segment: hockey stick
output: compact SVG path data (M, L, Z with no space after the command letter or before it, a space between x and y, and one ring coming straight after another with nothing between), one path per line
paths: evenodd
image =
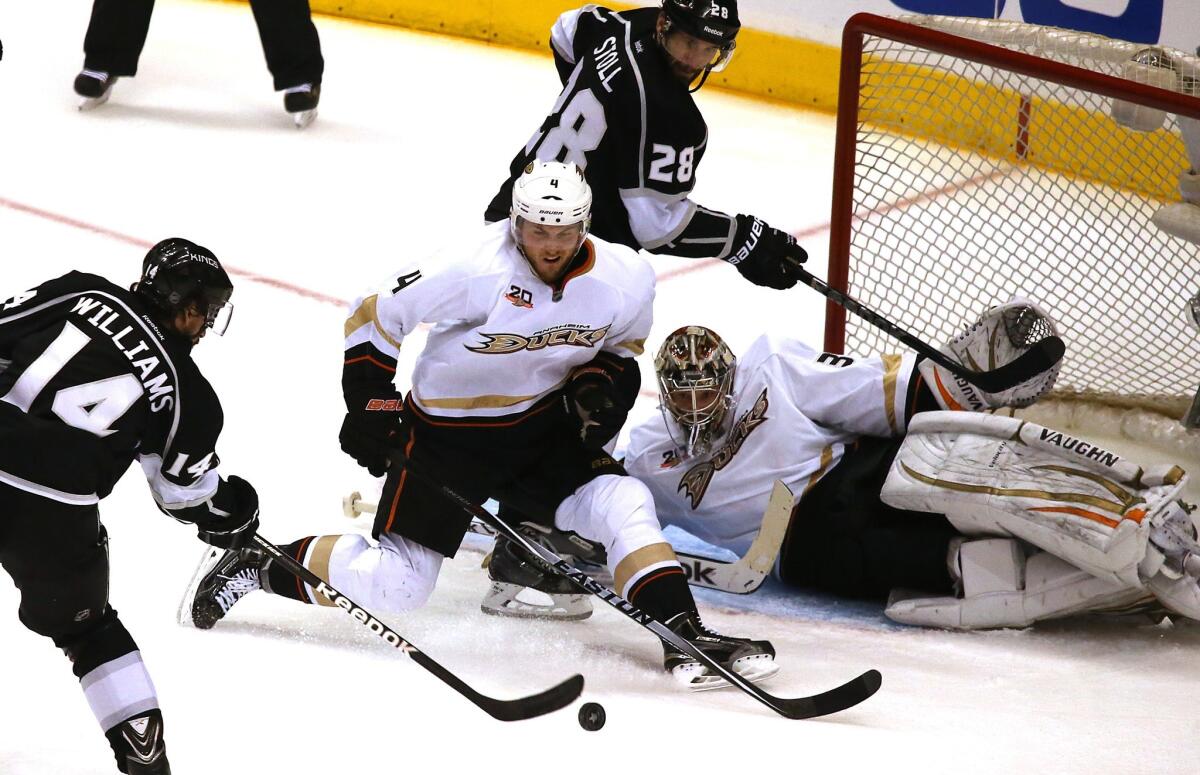
M538 694L511 700L502 700L482 695L371 614L261 536L254 535L254 543L286 570L298 578L365 627L386 643L404 653L414 661L494 718L501 721L514 721L537 717L565 707L577 699L583 690L584 678L578 673L557 685Z
M970 382L989 394L1000 392L1016 386L1051 368L1064 356L1066 346L1058 336L1050 336L1034 344L1018 358L994 370L981 372L967 368L868 307L808 272L799 262L787 256L799 280L831 300L907 345L919 354L933 361L957 376Z
M870 670L835 688L816 695L794 698L782 698L774 696L717 662L689 641L683 638L652 617L634 606L618 594L568 563L555 553L538 543L531 541L501 518L491 514L439 482L420 465L415 464L398 449L390 453L392 465L403 466L411 473L421 478L447 498L475 517L493 526L497 531L539 558L585 591L594 595L656 635L664 642L692 656L714 673L776 712L790 719L805 719L835 713L857 705L871 696L880 688L882 679L878 671Z
M759 530L745 555L732 562L676 550L676 555L692 585L735 594L749 594L758 589L772 569L786 533L794 503L794 496L783 482L776 480ZM360 493L354 492L343 498L343 513L351 519L363 514L375 514L378 504L362 501ZM497 530L475 518L471 523L470 532L495 538Z

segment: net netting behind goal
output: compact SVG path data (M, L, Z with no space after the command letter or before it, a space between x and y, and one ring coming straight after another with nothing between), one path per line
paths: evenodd
M943 17L884 18L862 14L851 19L844 37L829 281L933 344L939 346L989 306L1019 295L1038 301L1057 321L1068 349L1055 396L1146 410L1179 419L1200 385L1200 337L1185 317L1186 302L1200 287L1200 246L1161 231L1150 219L1163 205L1180 202L1179 175L1190 167L1180 123L1200 119L1200 60L1181 52L1022 23ZM825 349L872 352L897 349L896 341L830 303Z

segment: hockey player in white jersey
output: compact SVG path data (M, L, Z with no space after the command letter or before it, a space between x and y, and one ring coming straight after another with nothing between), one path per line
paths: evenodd
M762 336L739 361L714 331L691 325L670 335L655 358L663 413L634 428L624 464L651 488L663 524L674 524L711 543L743 555L757 530L775 478L800 493L775 570L784 583L850 597L890 599L886 614L904 623L952 628L1025 626L1038 620L1097 610L1126 610L1155 599L1185 617L1200 617L1200 558L1193 525L1177 498L1186 478L1177 467L1146 471L1084 441L1013 418L951 409L1026 405L1052 387L1058 366L1003 395L980 394L956 382L940 367L910 355L860 357L819 353L794 340ZM1026 331L1052 325L1035 306L1019 302L994 308L946 349L961 360L997 368L1019 355L1030 341L1010 341L1013 319Z
M591 191L574 164L533 161L516 183L510 221L489 226L475 243L408 266L356 302L345 327L343 386L348 412L341 436L342 448L375 475L387 474L370 542L360 535L308 536L282 548L295 559L370 609L401 612L421 607L432 593L443 558L455 555L472 516L428 482L388 463L390 450L398 448L446 486L477 503L516 496L550 510L555 526L603 543L619 594L731 668L756 681L777 671L770 643L717 635L702 624L683 571L660 530L650 493L602 449L619 429L639 390L640 378L634 357L641 353L650 325L655 276L648 263L629 248L588 238ZM244 594L259 588L308 603L329 604L256 550L211 553L196 575L189 608L194 625L211 628ZM422 322L435 325L416 364L407 398L392 383L401 341ZM666 669L688 686L699 689L720 682L692 656L667 647Z

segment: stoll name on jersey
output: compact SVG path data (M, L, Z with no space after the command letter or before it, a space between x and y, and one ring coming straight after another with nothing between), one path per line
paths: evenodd
M168 382L169 374L160 358L150 353L151 347L132 325L125 322L128 318L97 299L84 295L77 300L71 312L110 338L113 343L131 362L140 373L143 387L149 395L150 410L155 413L173 408L175 387Z
M603 86L608 93L613 91L608 82L619 73L622 68L618 66L613 69L619 58L616 36L610 36L593 50L597 74Z

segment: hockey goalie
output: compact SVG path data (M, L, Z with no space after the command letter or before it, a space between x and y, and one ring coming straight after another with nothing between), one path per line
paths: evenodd
M1164 610L1200 619L1200 566L1192 523L1179 497L1187 481L1181 469L1146 470L1092 444L1046 428L979 410L1030 405L1054 386L1058 364L1001 393L985 393L928 360L908 355L859 357L816 352L797 340L769 335L758 338L740 360L716 333L702 326L686 326L669 335L655 358L662 413L634 427L625 465L650 487L661 520L741 555L758 528L774 480L780 480L800 496L789 520L774 572L786 585L843 597L888 601L886 615L899 622L943 628L1022 627L1039 620L1097 611ZM1057 330L1051 318L1034 303L1018 300L991 308L943 349L976 372L999 369Z

